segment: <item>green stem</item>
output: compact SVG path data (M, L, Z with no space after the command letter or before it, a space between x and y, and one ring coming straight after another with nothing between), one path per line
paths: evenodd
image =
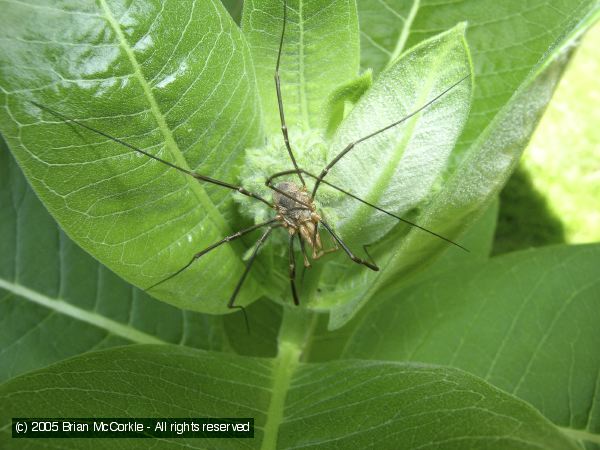
M291 344L301 352L303 351L312 328L311 323L313 319L314 313L302 307L293 307L284 307L282 324L279 333L278 339L280 353L284 344Z
M264 429L264 435L261 448L264 450L277 448L278 431L284 419L285 400L294 374L299 365L301 356L313 328L312 324L314 313L302 308L294 307L284 307L283 319L278 338L279 343L278 354L274 362L272 395L267 414L267 419Z

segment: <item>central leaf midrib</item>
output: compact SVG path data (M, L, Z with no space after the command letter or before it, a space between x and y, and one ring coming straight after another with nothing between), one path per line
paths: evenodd
M52 298L48 296L17 283L11 282L0 278L0 289L4 289L12 294L32 303L37 304L50 310L71 318L80 322L87 323L105 331L114 336L118 336L134 343L147 344L166 344L169 343L139 330L129 324L125 324L112 319L95 312L87 310L59 298Z
M182 152L179 148L154 96L151 87L142 72L141 67L119 24L113 15L105 0L100 0L101 5L106 19L116 34L120 45L123 48L134 71L134 75L142 87L145 96L150 106L151 112L165 141L165 146L177 165L186 169L190 170L189 166ZM194 179L185 175L191 190L199 202L206 212L206 217L213 221L218 228L222 230L229 231L227 223L216 207L211 201L203 187Z
M420 6L420 0L414 0L410 10L398 39L396 46L393 51L386 67L390 67L393 63L401 54L403 52L415 18Z
M290 387L292 378L298 368L300 352L299 348L293 343L282 341L279 345L279 350L277 358L275 360L275 366L273 370L273 382L272 393L267 413L267 417L264 429L264 434L261 449L268 450L277 448L277 443L280 427L284 418L285 401Z

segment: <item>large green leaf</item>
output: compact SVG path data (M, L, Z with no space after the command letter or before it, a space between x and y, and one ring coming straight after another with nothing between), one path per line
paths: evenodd
M175 0L134 2L128 7L117 1L102 0L97 3L72 1L35 3L1 1L0 28L0 129L36 192L69 236L112 270L139 287L149 287L184 266L196 252L233 231L232 195L227 189L201 183L115 143L42 111L29 101L36 101L180 165L234 183L243 149L261 139L261 115L250 53L240 31L218 0L183 3ZM228 289L241 274L243 245L239 243L216 250L175 279L151 291L152 295L176 305L199 311L223 312L230 293ZM244 291L247 299L258 296L251 279Z
M342 357L428 362L461 368L477 375L500 388L533 404L545 415L574 436L600 444L600 326L600 279L597 274L600 263L600 245L551 247L492 258L488 264L467 264L436 278L399 291L383 292L381 300L369 307L361 317L339 333L344 333ZM335 343L330 335L329 340L315 343L312 356L318 359L322 348Z
M363 448L396 449L400 448L489 449L577 449L576 445L528 405L459 370L426 365L379 362L344 361L319 364L298 364L294 359L299 355L292 346L284 345L280 356L273 360L261 360L195 351L178 347L145 345L91 353L15 379L0 387L0 445L27 449L28 441L10 440L10 417L99 417L219 417L255 417L255 438L251 440L162 440L160 448L238 448L242 447L270 449L303 448ZM114 448L115 441L108 440L62 440L60 448ZM149 441L134 439L119 441L120 448L147 448ZM35 440L36 448L50 448L57 442L50 440Z
M153 299L143 292L122 280L76 246L59 228L29 187L20 170L0 139L0 233L3 237L0 244L0 381L86 351L133 343L171 343L217 351L233 350L248 355L271 356L276 355L276 340L281 312L273 302L256 302L247 311L251 333L247 333L242 315L212 316L178 309Z
M358 17L354 0L322 0L318 1L288 0L287 21L280 71L287 126L291 128L299 127L304 130L308 128L325 128L324 109L328 96L335 88L352 80L359 74L359 42ZM272 133L280 132L280 121L274 79L275 70L284 17L283 2L278 0L245 0L241 27L251 47L267 130Z

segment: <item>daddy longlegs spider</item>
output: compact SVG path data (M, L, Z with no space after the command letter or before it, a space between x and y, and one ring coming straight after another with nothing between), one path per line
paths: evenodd
M353 199L389 216L449 243L467 252L465 247L441 235L383 209L324 179L328 173L339 161L361 143L401 124L424 110L449 92L470 76L465 76L420 107L401 119L350 143L342 150L317 174L310 173L299 166L294 154L288 132L282 95L280 73L281 59L287 23L287 0L283 0L283 19L274 77L283 140L290 160L294 168L273 174L265 181L265 185L273 191L272 202L238 185L216 179L184 168L156 156L144 150L75 119L70 118L55 110L35 102L33 104L66 122L75 124L178 171L199 181L219 186L236 192L265 204L275 210L275 216L268 220L238 231L194 254L188 263L175 272L145 289L148 291L182 273L198 259L220 246L262 228L267 228L256 242L244 270L233 291L226 307L232 309L242 309L248 327L248 321L243 307L234 303L246 279L261 248L275 228L286 228L289 238L289 262L288 273L294 305L300 305L296 284L295 239L299 241L305 268L311 267L306 246L310 247L312 260L316 260L328 253L342 249L351 261L378 272L379 268L372 259L363 245L368 260L357 257L344 241L318 211L315 200L319 187L323 184ZM334 246L328 249L324 249L319 229L320 224L332 238ZM299 184L290 181L274 182L277 178L294 175L299 179ZM306 178L314 179L314 185L310 194L306 184Z

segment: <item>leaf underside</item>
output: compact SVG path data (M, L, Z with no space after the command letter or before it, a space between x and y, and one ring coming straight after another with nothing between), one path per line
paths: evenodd
M9 410L13 416L93 416L100 408L105 416L144 416L149 409L159 410L164 417L255 417L255 438L247 441L210 440L212 448L237 448L241 445L251 448L335 448L364 447L391 448L442 447L446 449L484 448L495 449L573 449L578 448L528 405L465 373L454 369L423 365L385 362L343 361L318 364L279 364L275 361L245 358L196 351L170 346L134 346L85 355L18 378L0 387L0 399L3 405L0 421L0 443L10 441ZM60 444L66 448L113 448L109 440L65 441ZM204 448L207 444L201 440L167 440L160 445ZM121 442L123 448L144 448L145 443L135 439ZM166 382L170 385L168 389L155 389Z

